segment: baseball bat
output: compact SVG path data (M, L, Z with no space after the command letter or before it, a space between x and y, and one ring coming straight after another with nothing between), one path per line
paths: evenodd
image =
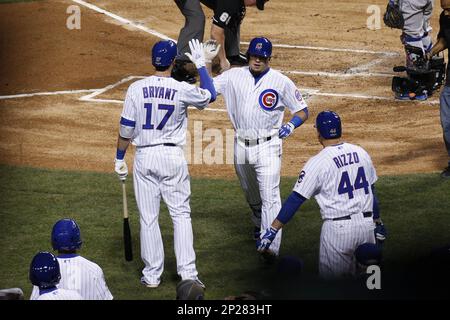
M126 192L125 181L122 181L123 201L123 232L124 244L125 260L128 261L132 261L133 259L132 251L131 234L129 223L128 211L127 200Z

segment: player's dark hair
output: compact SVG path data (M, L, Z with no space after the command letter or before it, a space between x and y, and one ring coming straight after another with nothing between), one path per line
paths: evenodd
M161 72L163 72L169 69L170 65L168 66L163 66L165 67L161 66L155 66L156 71Z

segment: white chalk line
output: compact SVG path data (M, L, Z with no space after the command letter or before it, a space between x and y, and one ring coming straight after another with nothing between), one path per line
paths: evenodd
M99 89L83 89L81 90L71 90L61 91L47 92L27 93L22 94L10 95L0 96L0 100L9 99L26 98L28 97L41 96L62 95L88 93L97 91Z
M135 79L140 78L138 79L146 78L143 76L129 76L113 84L107 86L103 88L99 89L92 93L82 97L78 100L85 101L92 101L96 99L93 99L93 98L110 90L122 84L132 80Z
M149 28L113 13L87 2L82 0L72 0L72 1L88 8L97 12L102 13L124 24L135 27L135 28L150 34L156 37L166 40L168 39L176 42L176 40L171 38L170 37L155 30ZM389 56L395 56L400 55L396 52L384 51L377 51L361 49L337 48L320 47L299 45L279 44L273 44L274 47L287 48L298 49L311 50L324 51L341 52L354 53L375 54L379 54ZM240 42L240 43L248 46L249 42Z
M165 35L147 27L122 17L106 10L99 8L99 7L85 1L81 0L71 0L74 2L78 4L86 7L99 13L105 14L106 15L126 25L132 26L140 30L150 34L156 37L160 38L164 40L171 40L177 42L173 39L172 39L166 35Z
M396 74L384 73L376 73L366 72L352 73L334 72L312 71L307 71L285 70L277 70L279 71L286 74L294 74L310 76L316 76L331 77L347 79L349 78L364 77L392 77Z
M52 95L82 93L89 92L89 94L80 98L81 101L105 103L124 103L120 100L106 99L94 99L95 97L112 89L121 84L136 78L143 78L138 76L129 76L113 84L100 89L94 89L37 93L6 96L0 96L0 99L27 97L42 95ZM346 78L362 76L363 77L391 77L393 74L382 73L358 72L383 61L383 59L379 58L360 66L349 69L347 73L342 72L302 71L281 71L285 73L318 76ZM95 11L106 15L126 25L132 26L139 30L143 31L161 39L166 39L175 40L163 34L115 14L82 0L71 0L74 2ZM398 56L397 52L367 50L363 49L335 48L307 46L300 45L274 44L274 47L311 50L354 53L371 54L380 54L385 57L392 56ZM309 89L308 91L311 96L317 95L318 96L341 97L365 99L385 100L398 101L392 98L348 93L331 93L321 92L316 89ZM206 109L210 111L224 112L227 110L217 109ZM438 101L427 101L432 104L439 103ZM248 44L248 42L242 42L242 44Z
M98 103L104 103L123 104L124 100L106 99L94 98L99 95L113 89L122 84L130 81L134 79L142 79L146 76L129 76L103 88L94 89L62 91L50 92L43 92L27 94L22 94L6 96L0 96L0 100L3 99L24 98L36 96L73 94L88 93L88 95L83 96L78 99L80 101ZM318 89L310 88L301 88L300 91L305 94L305 98L317 96L334 97L351 98L371 100L381 100L395 102L406 102L403 100L398 100L391 97L377 96L360 94L350 93L340 93L322 92ZM431 105L439 104L439 100L427 100L425 101L408 101L411 102L419 102L425 104L433 104ZM219 112L226 112L226 109L219 109L207 108L206 111ZM286 73L296 73L290 71L286 71ZM188 108L196 110L193 106Z

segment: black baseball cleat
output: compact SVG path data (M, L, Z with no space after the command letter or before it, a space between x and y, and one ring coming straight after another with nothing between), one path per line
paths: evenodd
M187 63L180 61L176 61L174 66L172 70L171 77L178 81L185 82L192 84L195 84L197 80L195 76L191 74L186 70L185 65Z
M244 66L248 65L248 60L246 56L242 53L239 53L241 54L235 56L231 56L227 57L227 58L231 65L238 66Z
M443 178L446 179L450 179L450 166L448 166L448 167L444 169L444 171L439 175Z
M278 257L273 251L269 250L265 250L265 251L261 253L261 258L263 262L269 265L270 265L274 264L277 260Z

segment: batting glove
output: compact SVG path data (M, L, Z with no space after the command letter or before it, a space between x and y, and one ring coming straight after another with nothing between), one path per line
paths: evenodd
M211 39L209 40L208 40L203 44L204 48L205 63L212 63L212 61L217 55L220 49L220 44L217 44L216 40Z
M191 53L187 52L185 53L188 58L195 64L197 69L199 69L206 66L205 60L205 56L203 43L199 42L199 40L197 39L193 39L189 41L189 45Z
M278 230L272 227L266 229L265 233L259 241L258 239L256 244L257 248L258 253L259 252L263 252L267 250L268 249L275 238L277 234Z
M376 226L374 231L377 242L377 243L382 244L386 239L387 235L387 231L383 223L382 222L378 222L377 221Z
M293 124L290 122L289 122L285 124L279 129L279 138L283 139L289 137L293 132L295 128Z
M126 162L123 160L121 160L115 159L115 171L121 181L125 181L128 174L128 168Z

